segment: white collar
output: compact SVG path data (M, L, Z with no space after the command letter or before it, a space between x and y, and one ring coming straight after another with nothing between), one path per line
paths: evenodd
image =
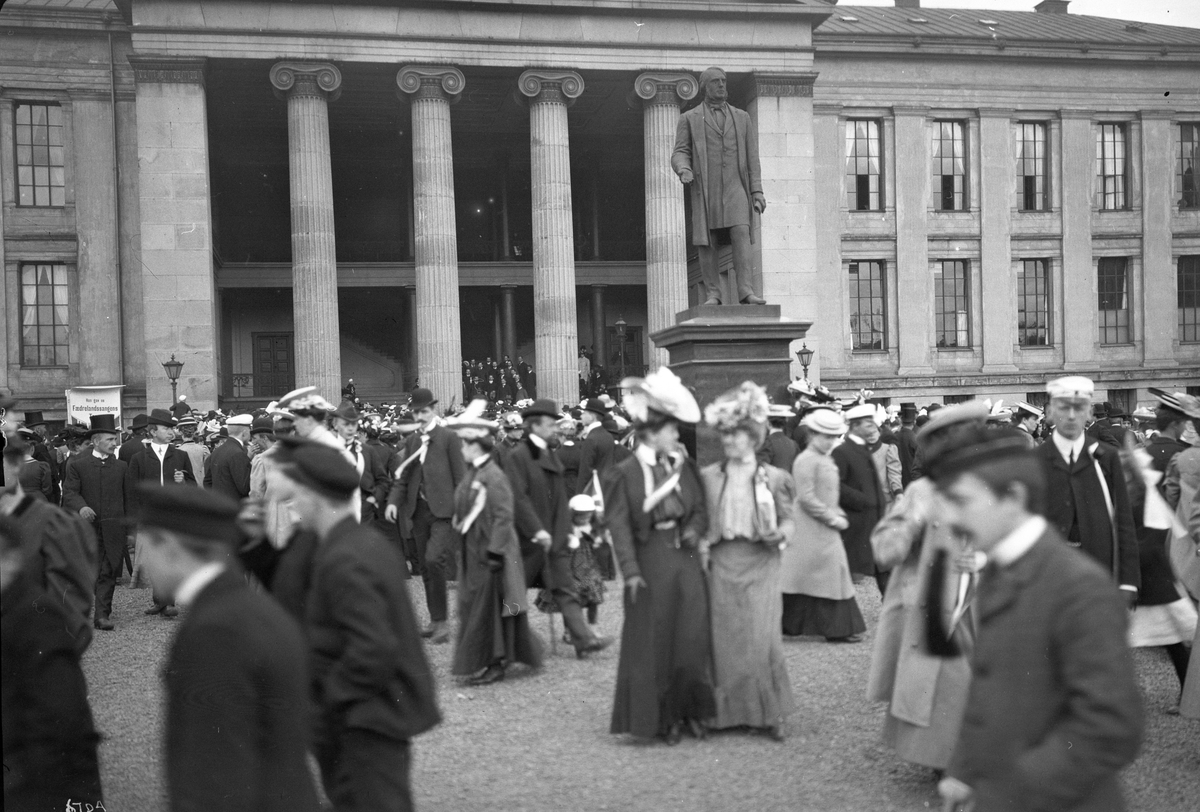
M92 452L93 456L99 459L104 460L114 455L105 455L101 454L98 450L93 447Z
M548 449L548 445L547 442L534 433L530 432L528 435L528 439L538 448L544 450Z
M225 564L221 562L210 562L200 567L187 576L176 590L175 601L178 605L185 606L193 602L199 593L222 573L225 568Z
M601 421L597 420L597 421L590 423L584 427L580 435L580 439L584 439L596 428L600 427Z
M1023 556L1041 537L1046 532L1047 522L1043 517L1034 514L993 547L987 557L998 566L1003 568L1011 565Z
M472 461L472 465L477 469L480 469L487 463L491 456L491 451L489 453L481 456Z
M1052 439L1057 449L1064 460L1069 462L1073 451L1075 461L1079 459L1082 453L1087 440L1087 436L1085 432L1081 432L1079 436L1073 441L1068 440L1056 431L1052 432Z
M647 444L639 444L634 451L635 455L642 464L649 466L653 466L657 461L657 451Z
M866 441L862 438L852 434L848 433L844 436L850 439L849 440L861 446L865 446L867 445Z

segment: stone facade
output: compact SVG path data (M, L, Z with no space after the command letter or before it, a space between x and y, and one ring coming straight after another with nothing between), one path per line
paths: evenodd
M0 264L4 269L0 383L53 418L62 416L62 390L75 385L124 383L128 412L166 404L171 391L160 364L172 354L185 363L179 389L198 407L262 404L291 383L331 390L351 376L371 399L395 399L418 378L446 404L456 399L461 358L521 354L539 370L540 395L574 401L576 350L587 344L612 374L665 360L648 338L689 305L685 195L665 163L678 111L695 103L694 76L712 64L730 73L732 102L749 111L757 126L768 211L755 224L755 257L765 296L784 316L814 324L804 341L818 352L809 374L838 392L870 387L879 396L927 401L952 395L1024 398L1062 370L1088 374L1127 401L1146 400L1148 388L1200 385L1200 344L1180 334L1176 284L1178 258L1200 255L1200 209L1179 206L1177 183L1181 125L1200 124L1200 33L1152 26L1119 46L1035 39L958 39L913 35L912 10L832 8L825 3L565 2L518 5L480 0L392 8L351 2L277 4L196 0L38 3L9 0L0 16ZM15 110L28 103L58 104L63 115L62 206L19 204ZM66 343L57 364L28 363L22 269L39 263L62 267L66 284ZM862 120L877 131L878 206L862 211L849 204L847 123ZM961 127L964 206L953 212L934 206L933 137L943 120ZM1023 121L1045 127L1045 206L1029 212L1018 201L1016 126ZM1049 324L1045 344L1019 341L1018 272L1027 259L1045 262ZM1110 212L1097 204L1097 137L1111 123L1124 133L1126 204ZM879 263L878 342L855 342L850 270L859 263ZM1098 273L1104 259L1124 259L1126 340L1104 341ZM965 304L954 320L957 347L946 346L935 271L948 260L964 261ZM272 66L309 65L312 79L281 84ZM321 66L339 82L321 86Z

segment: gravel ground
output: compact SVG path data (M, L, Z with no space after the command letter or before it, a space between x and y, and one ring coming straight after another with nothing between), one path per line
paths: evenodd
M879 599L872 581L859 586L859 601L869 627L865 643L834 646L814 637L784 642L798 708L782 745L752 733L724 732L701 743L686 737L678 747L641 743L607 734L618 646L580 662L563 643L538 673L512 671L504 683L478 688L461 686L449 673L451 646L430 647L444 722L415 742L414 793L420 810L670 810L937 810L936 782L930 771L905 764L878 744L882 709L863 700ZM97 725L102 734L101 763L106 808L115 812L155 812L164 808L160 747L163 720L160 669L175 621L142 615L150 593L119 586L114 601L115 632L99 632L84 661ZM1200 794L1200 723L1165 713L1178 697L1174 674L1162 650L1135 653L1147 714L1146 742L1139 758L1124 774L1130 809L1151 812L1194 811ZM609 601L601 609L600 630L619 638L622 611L611 583ZM425 617L419 580L410 582L414 604ZM534 628L547 639L548 618L535 612Z

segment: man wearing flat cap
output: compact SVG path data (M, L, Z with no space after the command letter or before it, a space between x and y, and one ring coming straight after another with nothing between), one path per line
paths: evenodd
M278 473L294 507L300 528L315 533L319 540L311 566L311 583L305 601L305 623L312 666L312 688L317 713L315 749L327 794L336 809L412 810L409 782L412 738L438 724L441 718L436 704L434 678L421 643L420 634L404 581L394 576L402 566L396 547L371 526L358 524L356 507L361 477L337 449L287 437L276 446L281 450Z
M727 79L723 69L710 67L701 74L699 83L704 96L703 102L679 117L671 165L683 184L689 187L692 213L692 244L697 246L708 305L722 304L724 296L718 258L718 242L727 240L733 247L733 274L736 300L725 304L765 304L760 291L755 290L751 255L752 233L752 213L765 211L766 201L763 192L756 130L749 114L728 104Z
M249 496L251 468L249 453L250 434L254 417L248 413L230 416L226 421L226 429L230 439L217 448L207 462L203 479L204 487L234 500L240 500Z
M947 812L1007 810L1119 810L1124 808L1118 771L1137 756L1144 727L1142 702L1130 650L1126 643L1126 612L1105 568L1068 546L1042 514L1046 495L1054 493L1041 460L1012 430L978 428L957 446L930 458L930 470L944 503L947 522L987 559L974 601L979 630L971 662L972 677L961 731L939 790ZM1081 430L1086 410L1077 415Z
M387 501L384 518L393 523L401 518L410 523L416 544L417 562L425 588L427 609L430 615L430 627L422 633L435 644L449 643L447 579L453 572L454 532L450 524L454 511L454 492L464 473L465 465L458 437L441 423L434 408L438 402L429 389L419 388L413 391L410 404L414 419L422 426L410 436L399 454L401 471L397 474Z
M581 658L590 652L601 650L611 644L611 639L596 635L587 624L575 587L570 565L572 552L567 546L571 522L568 487L565 480L564 467L553 447L557 422L561 417L555 401L540 398L521 412L525 425L525 439L505 457L503 464L513 488L515 524L520 541L528 586L550 590L559 608L577 654Z
M139 487L139 541L144 552L142 559L161 599L189 607L171 646L164 671L167 699L165 752L169 805L173 811L202 809L312 811L319 808L306 760L310 740L308 671L304 641L299 627L273 599L249 587L241 571L230 559L237 536L238 503L219 494L177 484L142 483Z
M1054 428L1049 440L1041 445L1036 452L1043 464L1048 485L1046 518L1068 544L1088 554L1113 576L1131 607L1136 601L1140 584L1139 552L1128 492L1118 450L1089 436L1084 429L1091 413L1094 384L1090 379L1078 375L1053 379L1046 387L1051 401L1046 415Z
M841 531L851 571L859 575L874 576L882 597L886 590L888 575L886 571L878 567L871 552L870 533L882 516L886 505L886 499L869 444L878 440L879 430L875 419L876 409L874 404L862 403L847 410L846 415L849 427L845 442L835 448L830 455L839 469L840 486L839 505L846 511L849 527Z
M90 417L90 428L85 435L92 443L92 449L75 457L67 467L63 491L63 508L76 513L93 526L99 545L99 566L95 589L95 612L93 624L96 629L113 630L114 625L111 620L112 598L126 551L126 512L132 501L126 463L118 459L115 453L120 434L113 414L97 414Z

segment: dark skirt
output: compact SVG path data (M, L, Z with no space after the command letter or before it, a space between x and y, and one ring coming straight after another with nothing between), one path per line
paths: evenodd
M531 631L527 613L523 612L515 616L503 616L503 589L501 573L492 573L483 585L471 595L464 584L459 591L459 632L451 673L458 675L471 675L497 662L509 664L520 662L535 668L541 666L543 653L541 641Z
M624 596L624 620L610 733L628 733L647 738L666 733L673 724L690 719L705 721L716 715L712 670L711 631L707 588L697 550L674 548L674 532L653 534L648 542L637 547L638 562L647 587L638 591L636 603L631 603L627 590Z
M865 622L854 597L841 600L822 598L799 594L783 594L782 633L788 636L822 636L828 638L840 638L863 633L866 629Z
M574 596L580 605L591 608L604 602L605 586L596 559L595 552L590 544L582 543L579 547L572 551L570 557L570 568ZM557 613L561 610L551 590L541 589L535 600L535 606L544 613Z

